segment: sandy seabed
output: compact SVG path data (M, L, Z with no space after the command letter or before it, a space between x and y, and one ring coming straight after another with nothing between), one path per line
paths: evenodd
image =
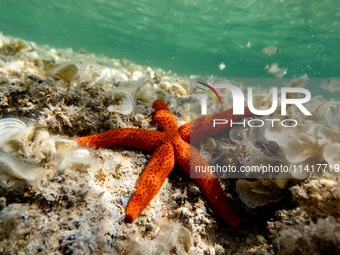
M258 191L251 199L260 203L252 208L245 204L236 191L236 180L222 179L222 184L229 196L231 204L242 220L238 229L233 229L218 218L201 195L199 188L176 166L157 195L132 225L124 223L125 209L139 176L150 158L150 154L127 148L96 149L79 147L72 139L76 137L105 131L110 129L130 127L148 129L156 129L152 124L152 102L156 99L163 99L177 119L180 125L190 120L189 109L189 77L181 77L162 70L139 66L129 61L112 59L84 52L74 52L70 49L56 49L15 38L0 35L0 254L334 254L340 252L340 232L339 215L340 187L337 179L327 178L292 180L288 178L284 184L276 182L254 182ZM244 144L228 139L217 143L218 148L224 148L229 163L244 163L252 157ZM201 152L211 149L215 141L201 143Z

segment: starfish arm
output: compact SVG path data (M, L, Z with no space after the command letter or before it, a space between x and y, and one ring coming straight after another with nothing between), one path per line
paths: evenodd
M159 99L160 100L155 100L153 103L153 107L155 111L164 110L170 111L168 107L165 103L164 101Z
M229 109L223 112L212 115L208 115L200 117L191 122L189 127L187 126L183 127L181 133L185 138L184 140L188 142L188 140L193 144L218 134L230 127L231 119L234 123L245 117L249 117L256 116L252 113L251 113L248 107L244 107L244 115L233 115L233 110ZM213 124L214 119L221 119L229 121L227 124L219 124L214 127ZM191 137L190 135L191 131ZM188 138L189 135L189 139Z
M166 135L178 133L177 132L177 122L175 118L171 113L164 101L160 100L156 100L153 104L153 107L156 111L153 120L153 122L157 124L159 132L160 131L162 131L169 134Z
M149 203L159 191L162 185L169 174L172 170L174 166L175 162L174 149L172 144L168 142L159 147L153 154L148 163L137 183L136 190L131 197L128 204L125 216L125 223L132 223Z
M184 124L178 129L178 132L180 135L182 139L183 140L188 143L190 143L190 124L189 122Z
M196 173L193 179L200 188L203 194L209 203L212 207L219 215L222 219L229 223L232 227L236 228L240 220L236 214L233 211L229 204L219 181L216 177L214 173L208 172L200 172ZM208 168L208 164L204 158L200 156L199 152L195 148L191 146L187 143L183 141L177 141L175 145L175 149L176 161L189 176L192 170L194 174L195 166L200 166Z
M98 134L77 138L76 141L81 145L85 146L98 147L105 147L124 146L142 150L147 151L154 151L166 141L166 136L162 132L151 130L145 130L130 128L124 128L122 129L115 129Z

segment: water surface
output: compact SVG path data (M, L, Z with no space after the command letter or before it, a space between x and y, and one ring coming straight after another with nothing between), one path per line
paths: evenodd
M131 1L97 0L81 1L55 0L37 0L33 1L21 0L0 0L0 30L5 34L60 48L72 47L75 51L81 49L119 59L129 59L139 64L171 70L179 74L216 75L226 77L274 77L263 68L273 63L278 63L280 67L288 69L285 77L295 77L307 73L309 77L329 77L340 76L340 56L339 52L340 32L339 26L340 14L340 6L337 0L312 1L300 0L273 0L263 1L251 0L233 1L192 0L156 1L145 0ZM273 44L281 51L277 54L270 56L263 53L262 48ZM220 70L218 66L222 61L227 68Z

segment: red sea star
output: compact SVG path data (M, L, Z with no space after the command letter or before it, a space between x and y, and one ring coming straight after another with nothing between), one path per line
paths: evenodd
M138 181L136 186L136 190L131 197L128 204L125 216L125 222L132 223L158 192L167 177L172 170L176 161L181 168L190 176L190 169L198 165L203 166L209 166L205 159L201 157L198 151L189 144L190 138L190 125L187 123L178 129L176 120L165 103L161 100L156 100L153 104L153 108L156 110L153 121L158 125L158 131L145 130L129 128L109 130L103 133L79 138L76 141L81 145L99 147L105 147L124 146L147 151L154 152ZM240 221L229 205L226 197L219 181L216 177L214 173L200 173L198 178L193 178L210 204L219 215L223 219L231 225L236 228ZM212 115L196 119L191 125L191 129L200 128L202 134L201 139L211 136L211 125ZM215 116L226 119L232 117L231 110L228 110ZM244 116L234 116L232 121L236 121ZM216 131L219 132L227 127L224 124L222 129ZM246 111L246 115L250 113Z

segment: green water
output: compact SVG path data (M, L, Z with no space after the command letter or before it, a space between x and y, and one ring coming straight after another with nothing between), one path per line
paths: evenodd
M307 73L309 77L340 77L340 5L338 0L224 0L226 1L198 0L153 1L149 0L129 1L102 0L80 1L57 0L0 0L0 29L4 34L59 48L71 47L75 50L81 49L119 59L129 59L139 64L171 70L179 74L216 75L226 77L274 77L263 68L268 64L278 63L280 67L288 69L285 77L295 77ZM277 55L269 56L262 53L262 48L274 44L280 51ZM225 63L226 67L222 72L218 67L221 62ZM249 41L251 47L246 47Z

